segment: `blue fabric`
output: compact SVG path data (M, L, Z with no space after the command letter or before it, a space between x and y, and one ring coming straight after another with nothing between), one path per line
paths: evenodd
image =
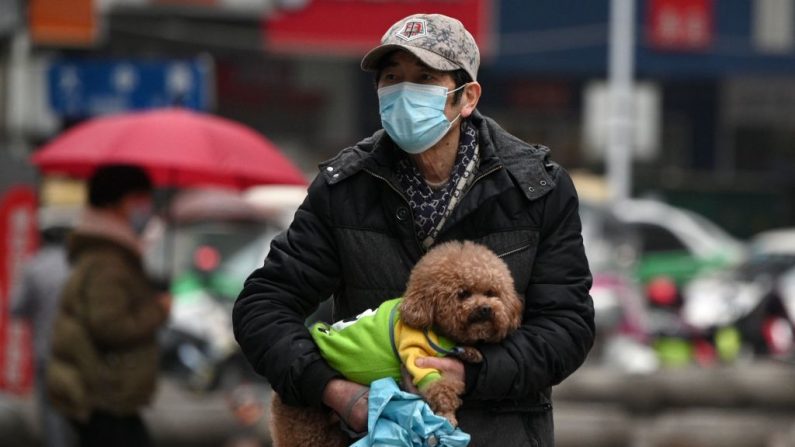
M387 446L423 447L466 447L470 441L470 436L458 428L454 428L445 418L435 415L427 404L420 396L401 391L392 377L374 381L370 386L368 420L368 432L366 436L350 446L352 447Z

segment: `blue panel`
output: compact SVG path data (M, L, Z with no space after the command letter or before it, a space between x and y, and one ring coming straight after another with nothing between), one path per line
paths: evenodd
M609 6L609 0L502 0L499 4L499 44L497 57L483 64L493 73L561 74L605 77L607 68L607 49ZM711 78L727 75L764 73L775 74L795 73L795 54L773 55L758 52L751 42L752 2L747 0L714 0L714 45L702 52L662 51L648 47L646 40L647 1L637 0L637 32L636 70L639 76L666 77L698 77Z
M125 111L171 106L179 106L199 110L209 110L212 100L212 64L208 59L185 60L82 59L57 59L48 67L47 77L50 105L55 113L66 118L80 118Z
M499 72L504 71L517 72L605 74L608 9L608 0L501 0L499 4L500 12L498 56L490 67Z

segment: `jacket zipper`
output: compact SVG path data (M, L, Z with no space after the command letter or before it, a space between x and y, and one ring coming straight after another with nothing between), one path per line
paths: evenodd
M530 247L533 244L529 242L527 243L522 245L514 249L510 250L507 252L500 254L497 255L498 258L502 258L513 254L526 249Z
M472 188L482 179L487 176L501 169L502 169L502 165L498 165L476 177L465 191L463 191L459 200L459 205Z
M401 191L397 188L388 180L384 177L377 174L368 169L362 169L366 172L374 177L383 181L394 191L399 195L408 209L410 214L412 225L413 227L414 220L413 211L408 201ZM467 189L463 193L458 201L460 202L474 186L478 182L485 177L503 168L502 165L498 165L483 173L474 179ZM419 248L421 253L425 253L427 251L417 237L415 230L414 233L414 238L418 248ZM509 252L504 255L510 254Z
M425 251L422 245L417 236L417 234L413 227L414 221L413 211L408 200L400 190L391 183L388 179L373 172L368 169L362 169L366 172L374 177L383 181L394 191L398 194L398 196L402 199L408 210L410 215L413 235L418 248L419 248L420 253L424 253Z
M473 188L475 184L483 178L489 175L498 170L502 169L502 165L498 165L475 178L466 190L462 195L460 200L462 200L465 195Z

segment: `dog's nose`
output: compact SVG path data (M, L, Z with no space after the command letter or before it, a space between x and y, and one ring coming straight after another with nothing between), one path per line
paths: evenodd
M479 320L487 320L491 318L492 316L492 308L489 306L482 306L477 309L476 314Z

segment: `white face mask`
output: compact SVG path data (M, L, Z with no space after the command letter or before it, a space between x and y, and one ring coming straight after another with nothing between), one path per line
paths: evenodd
M398 146L407 153L414 154L422 153L440 141L460 115L449 122L444 113L447 97L450 94L465 87L465 84L451 91L442 86L418 84L407 82L401 83L378 89L379 102L382 125L387 133Z
M149 205L137 205L132 208L128 217L128 222L130 226L137 235L143 234L145 228L152 216L152 207Z

